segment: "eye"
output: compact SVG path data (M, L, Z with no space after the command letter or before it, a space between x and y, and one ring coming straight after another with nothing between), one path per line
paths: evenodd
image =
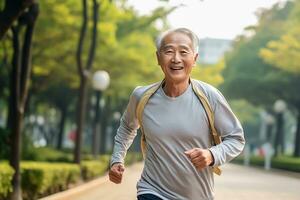
M183 50L179 52L182 54L185 55L189 53L188 51Z
M168 49L170 50L165 50L164 53L167 54L171 54L175 51Z

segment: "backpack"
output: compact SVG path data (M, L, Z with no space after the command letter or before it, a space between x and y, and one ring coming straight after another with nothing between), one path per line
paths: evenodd
M213 145L217 145L221 143L222 141L214 126L214 115L208 100L206 96L204 94L196 85L195 80L191 79L190 78L191 82L192 88L194 92L198 98L204 109L206 113L209 123L212 140ZM141 134L141 148L143 156L145 157L146 149L146 145L145 147L146 140L142 124L142 119L144 108L148 101L151 97L160 87L164 82L164 80L154 84L148 89L145 91L138 103L136 113L137 118L140 125ZM216 166L217 167L213 167L213 172L219 175L221 175L221 170L220 168Z

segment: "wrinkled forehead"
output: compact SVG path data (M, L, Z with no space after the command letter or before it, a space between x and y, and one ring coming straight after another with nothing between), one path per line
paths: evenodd
M162 38L161 45L161 50L168 48L173 48L171 47L178 48L193 49L193 43L190 37L183 33L176 32L173 32L169 33Z

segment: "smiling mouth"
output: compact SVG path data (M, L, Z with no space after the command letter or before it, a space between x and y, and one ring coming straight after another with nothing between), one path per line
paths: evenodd
M177 66L179 67L170 67L171 70L181 70L185 67Z

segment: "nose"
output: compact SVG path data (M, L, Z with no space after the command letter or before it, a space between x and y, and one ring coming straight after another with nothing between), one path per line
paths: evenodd
M171 61L174 63L178 63L181 62L180 53L179 52L175 52Z

